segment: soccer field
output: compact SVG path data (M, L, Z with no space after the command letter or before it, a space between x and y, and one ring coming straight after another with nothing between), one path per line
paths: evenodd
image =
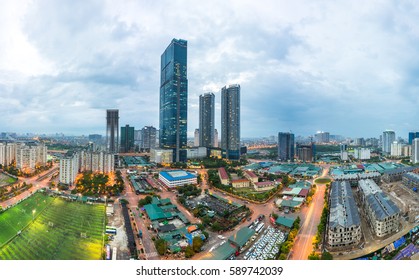
M11 238L16 235L19 230L21 230L30 223L32 222L33 217L41 213L54 199L41 193L35 193L35 194L11 208L0 214L0 247ZM35 211L33 214L33 209Z
M18 180L14 178L7 175L3 173L0 173L0 187L3 186L4 186L15 183Z
M68 202L59 198L55 198L49 206L18 236L9 243L0 249L0 259L19 260L81 260L97 260L101 259L103 250L103 236L105 224L105 209L104 205L89 205L76 202Z

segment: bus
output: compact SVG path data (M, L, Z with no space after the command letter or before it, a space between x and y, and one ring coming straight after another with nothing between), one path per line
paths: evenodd
M256 231L258 233L260 233L263 229L265 226L266 225L262 222L257 226Z
M105 233L107 234L111 234L116 235L117 233L117 229L114 227L106 226L106 230Z

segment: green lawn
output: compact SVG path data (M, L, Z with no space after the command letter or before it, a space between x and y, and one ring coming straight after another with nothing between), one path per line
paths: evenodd
M32 211L35 210L34 216L36 216L42 212L54 199L41 193L35 193L34 195L15 206L11 208L0 214L0 247L11 238L16 235L19 230L21 230L30 223L32 222L33 216Z
M22 260L27 259L32 260L36 259L55 260L96 260L101 259L103 248L103 239L105 216L105 212L104 205L89 205L76 202L68 202L59 198L55 198L48 208L37 217L33 223L11 242L4 246L0 250L0 259ZM81 236L86 234L86 238Z
M4 186L15 183L18 180L14 178L7 175L3 173L0 173L0 186Z

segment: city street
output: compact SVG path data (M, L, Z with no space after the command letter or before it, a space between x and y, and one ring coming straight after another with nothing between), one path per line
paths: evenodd
M317 227L320 221L321 216L324 204L324 196L326 184L317 184L317 189L315 195L314 193L313 199L309 207L304 207L301 212L301 218L302 222L301 227L299 233L296 238L294 245L290 253L289 259L294 260L307 260L308 256L313 250L313 244L312 246L313 239L317 233ZM327 167L323 169L321 178L327 176L330 168Z
M39 189L43 188L48 187L48 183L51 175L58 170L59 167L54 165L53 163L53 167L50 169L41 173L41 174L28 178L20 177L18 182L21 183L25 182L27 184L31 184L34 186L33 187L29 189L14 197L2 202L0 202L0 206L3 208L7 208L9 206L13 205L19 201L27 197L32 193Z

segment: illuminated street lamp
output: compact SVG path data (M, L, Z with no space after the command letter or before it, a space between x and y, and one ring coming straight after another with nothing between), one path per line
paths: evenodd
M34 208L32 212L33 218L33 222L34 220L34 216L36 212L36 210Z

